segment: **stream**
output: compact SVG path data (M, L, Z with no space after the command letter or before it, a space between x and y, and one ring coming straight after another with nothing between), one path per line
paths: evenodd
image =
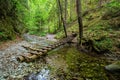
M22 54L27 54L28 51L24 48L23 49L22 45L34 47L38 47L36 48L47 46L56 42L58 40L54 39L54 35L48 35L45 37L40 37L32 35L26 34L23 35L24 40L17 43L11 45L7 48L0 51L0 80L15 80L13 79L18 80L20 77L20 79L24 76L29 74L30 73L34 72L38 72L42 70L40 69L44 69L42 71L45 71L44 68L45 63L44 59L40 59L39 61L36 61L32 63L31 61L31 63L27 63L25 62L21 63L16 60L16 57ZM44 78L43 80L45 80Z
M0 80L109 80L109 77L104 69L104 67L107 63L106 61L101 59L86 55L87 54L81 53L79 52L74 45L69 45L67 44L63 46L61 46L49 52L47 56L36 60L33 62L25 63L27 62L18 62L16 59L16 57L22 54L26 54L29 52L24 48L21 46L23 45L38 48L39 48L53 44L58 41L55 38L54 40L55 35L51 35L49 34L45 37L39 37L34 35L24 34L23 36L24 40L12 45L5 49L0 51Z

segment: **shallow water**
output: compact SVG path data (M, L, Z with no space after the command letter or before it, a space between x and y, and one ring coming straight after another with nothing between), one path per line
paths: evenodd
M33 73L23 78L26 80L50 80L50 74L49 76L50 70L44 69L42 69L39 73L35 74Z
M86 55L87 54L81 53L77 50L76 49L74 46L64 45L66 46L63 46L59 48L48 53L48 56L44 59L46 60L46 64L45 64L42 69L43 71L46 66L46 70L49 70L49 75L46 75L50 78L48 79L44 79L47 80L51 79L54 80L73 80L75 78L78 80L85 80L83 79L88 80L108 80L108 77L104 69L104 67L106 63L104 60L100 60L94 57ZM40 76L44 75L44 74L40 74ZM41 71L39 72L41 73Z
M28 46L40 48L41 47L47 46L51 44L55 43L55 41L52 41L42 37L32 36L34 35L28 35L28 33L25 37L26 40L18 42L18 43L12 45L5 49L0 51L0 80L11 80L13 79L18 80L18 79L23 77L23 76L28 74L34 72L40 71L43 66L44 64L45 66L45 61L42 60L44 59L40 59L39 61L36 60L35 62L27 63L25 62L21 63L16 60L16 57L22 54L26 54L29 52L24 48L22 47L23 45Z
M16 44L12 45L8 48L2 51L0 51L0 80L20 80L24 78L25 79L26 77L26 80L109 80L109 79L104 69L105 64L106 66L106 61L99 58L93 57L88 55L84 53L80 53L76 48L75 46L71 45L71 46L67 44L63 46L61 46L49 52L47 56L43 58L38 59L33 62L28 63L24 62L20 63L21 62L16 61L16 57L21 54L26 54L28 51L22 47L20 46L24 45L38 48L52 44L56 43L53 41L49 41L49 39L45 40L47 39L41 38L43 39L36 37L38 38L31 41L22 41ZM33 37L29 36L29 38L37 38L33 36L31 36Z

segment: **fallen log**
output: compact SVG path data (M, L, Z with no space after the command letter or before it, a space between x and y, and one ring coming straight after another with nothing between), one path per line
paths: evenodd
M51 50L56 48L60 46L66 44L64 43L68 43L71 42L74 38L75 37L78 35L74 33L72 35L66 38L61 41L49 46L38 49L26 46L21 46L23 47L28 50L29 50L29 51L28 55L21 55L17 57L17 60L21 62L26 61L24 62L29 62L41 57L46 55L48 51L49 52Z
M44 48L38 49L26 46L21 46L28 50L32 51L43 52L43 53L47 52L47 49L42 49Z

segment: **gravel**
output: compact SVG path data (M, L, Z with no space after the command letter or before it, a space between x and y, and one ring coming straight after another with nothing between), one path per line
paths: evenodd
M54 43L56 41L52 41L51 37L50 40L45 38L39 37L38 37L31 35L28 34L24 36L24 39L26 39L22 41L12 45L5 49L0 51L0 80L13 80L11 79L18 80L20 78L21 78L26 75L32 72L39 71L40 71L43 66L45 65L43 61L42 63L42 59L38 60L40 61L36 61L32 63L27 63L25 62L21 63L16 60L16 57L22 54L27 54L28 51L24 48L23 49L22 45L34 47L41 47L49 45Z

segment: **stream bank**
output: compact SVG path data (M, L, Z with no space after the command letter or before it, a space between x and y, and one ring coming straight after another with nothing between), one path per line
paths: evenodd
M22 54L26 54L28 52L24 47L23 49L22 45L34 47L38 48L52 44L54 44L56 40L52 40L52 39L50 36L46 38L47 37L40 37L32 35L27 34L23 37L27 38L24 40L12 45L6 49L0 51L0 80L20 80L24 79L29 80L110 80L109 77L104 69L104 66L107 65L107 61L103 60L102 59L90 56L84 53L80 53L76 48L74 45L69 45L67 44L63 46L61 46L49 52L47 56L36 60L33 62L28 63L24 62L21 63L16 60L16 57ZM53 37L54 39L54 36Z

